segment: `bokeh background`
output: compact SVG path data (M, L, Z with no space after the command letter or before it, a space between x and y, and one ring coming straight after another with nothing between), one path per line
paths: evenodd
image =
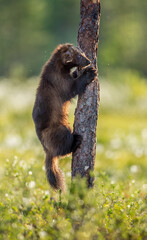
M44 153L36 135L31 115L40 73L42 67L57 44L68 42L76 44L77 35L80 18L80 0L0 0L0 124L0 187L2 202L8 204L5 211L22 216L20 211L11 206L19 206L23 202L23 208L39 204L43 196L56 196L49 187L46 181L44 169ZM95 178L99 180L99 190L102 186L101 181L108 186L108 182L114 190L114 196L112 193L112 203L117 192L129 201L136 197L136 202L143 201L147 187L146 175L147 171L147 59L147 42L146 19L147 1L127 0L122 1L116 0L101 0L101 12L100 35L98 51L98 63L101 99L100 103L97 134L97 145L95 167ZM35 227L29 228L27 215L22 221L26 229L18 225L17 216L14 222L15 224L11 228L11 220L7 219L9 214L4 213L3 224L0 229L3 239L7 239L5 227L9 226L10 239L39 239L31 237L31 230L35 235ZM71 157L66 157L60 161L60 165L65 174L67 185L70 185ZM74 117L74 110L76 106L76 99L71 104L69 120L72 127ZM132 221L126 217L119 230L110 232L120 235L121 230L124 234L127 221ZM108 221L104 214L103 218L107 227ZM143 216L141 211L132 216ZM89 239L80 234L81 238L75 239ZM145 230L139 226L137 232ZM121 216L122 212L118 213L118 208L115 214ZM66 225L62 233L67 233ZM22 231L26 231L28 235L23 235ZM142 239L137 235L133 239ZM41 225L43 220L37 220ZM106 228L103 223L102 231ZM128 204L124 203L124 210ZM106 208L110 205L105 203ZM110 185L106 191L110 190Z
M0 34L0 67L0 75L10 77L21 74L23 78L38 75L42 66L49 56L52 50L60 43L71 42L76 44L78 26L80 18L79 13L79 0L41 0L28 0L24 1L12 0L0 0L0 19L1 23ZM111 2L107 1L102 1L101 4L101 24L99 50L99 70L100 76L104 76L110 70L118 68L122 70L129 69L133 71L138 72L142 75L146 76L147 72L146 65L147 50L146 43L147 38L146 27L146 12L147 4L145 0L142 0L140 5L137 0L131 1L124 0L122 5L121 1L112 0Z

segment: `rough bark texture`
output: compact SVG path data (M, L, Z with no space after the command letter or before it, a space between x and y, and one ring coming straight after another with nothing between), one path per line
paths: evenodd
M82 135L83 139L82 143L79 149L73 154L72 165L72 178L79 173L82 177L87 175L89 187L93 186L94 178L89 176L89 171L94 170L95 159L96 149L96 131L98 114L99 100L99 84L98 78L89 85L83 95L79 96L78 101L77 107L75 113L74 132L78 133L78 134ZM92 61L93 65L97 68L97 52L99 35L100 15L100 0L81 0L80 9L80 14L81 18L80 23L78 35L78 44L85 53L88 58Z

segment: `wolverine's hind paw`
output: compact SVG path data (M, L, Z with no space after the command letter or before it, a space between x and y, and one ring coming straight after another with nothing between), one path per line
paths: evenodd
M81 144L82 143L82 139L83 139L81 135L75 134L73 134L74 140L73 141L72 148L72 152L75 152L77 149Z

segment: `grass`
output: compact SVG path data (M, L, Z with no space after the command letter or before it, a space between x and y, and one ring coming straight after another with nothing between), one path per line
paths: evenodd
M87 189L84 179L77 178L71 184L71 157L65 158L60 161L60 167L64 171L67 185L67 191L65 195L61 195L50 188L46 180L44 168L44 154L41 146L36 136L31 116L31 113L38 80L36 78L28 80L24 83L11 82L4 78L0 83L0 99L1 107L0 112L1 116L0 127L0 199L0 239L5 240L22 239L75 239L79 240L112 239L131 239L136 240L143 239L147 239L147 214L146 210L147 204L147 183L146 179L147 167L147 127L146 123L147 115L147 83L137 75L133 73L128 72L116 82L101 79L101 104L99 114L97 133L97 146L95 170L95 185L94 189ZM72 126L73 121L75 102L72 104L69 119Z

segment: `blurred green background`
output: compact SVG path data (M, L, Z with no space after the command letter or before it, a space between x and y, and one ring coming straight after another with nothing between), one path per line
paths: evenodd
M23 1L13 0L0 0L0 21L1 25L0 32L0 76L7 76L22 75L26 77L34 76L39 74L42 66L49 56L51 52L59 43L70 42L76 44L77 32L80 18L79 13L79 0L27 0ZM123 2L115 0L110 1L106 0L101 1L101 23L99 49L99 72L103 77L109 70L118 68L121 69L129 69L134 70L145 76L147 75L146 61L147 57L147 46L146 48L147 37L146 24L147 16L146 12L147 4L146 0L142 0L140 4L137 0L124 0Z

